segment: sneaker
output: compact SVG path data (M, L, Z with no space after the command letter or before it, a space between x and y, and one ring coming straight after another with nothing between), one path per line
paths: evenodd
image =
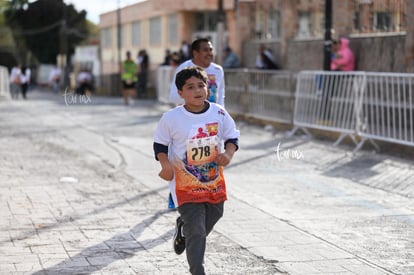
M184 224L180 217L178 217L176 221L176 228L173 241L173 246L175 253L179 255L183 253L185 249L185 238L183 235L182 229Z
M168 199L168 209L171 210L175 210L176 208L173 200L172 197L171 193L170 192Z

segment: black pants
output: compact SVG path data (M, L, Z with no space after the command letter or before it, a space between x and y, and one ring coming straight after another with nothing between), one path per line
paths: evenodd
M138 97L142 97L146 95L147 84L148 78L148 71L146 70L142 70L138 75L138 79L137 92Z
M203 264L206 245L206 238L212 230L214 226L223 215L224 202L216 204L204 203L186 203L178 207L178 210L184 223L183 229L186 245L186 254L191 274L196 275L205 275Z
M28 88L28 83L24 83L22 84L21 85L21 89L23 98L25 99L27 98L26 96Z

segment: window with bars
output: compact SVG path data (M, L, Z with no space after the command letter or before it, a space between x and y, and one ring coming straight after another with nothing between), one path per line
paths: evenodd
M311 12L305 11L298 11L298 20L296 38L300 39L315 38L319 38L323 37L324 31L324 12L315 10Z
M112 39L111 32L111 28L105 28L101 30L101 44L103 48L110 48L112 45Z
M149 39L150 45L160 45L161 43L161 18L159 17L155 17L157 18L151 18L149 24Z
M178 23L177 14L173 14L168 16L168 40L169 44L177 44L178 42Z
M309 12L299 12L298 17L298 28L296 37L300 39L303 38L310 38L311 36L311 16Z
M280 11L270 10L268 14L267 25L267 27L265 31L266 36L264 37L267 39L276 39L280 38Z
M392 16L390 12L376 12L374 15L373 20L374 18L373 25L373 30L386 31L393 31Z
M378 0L374 1L358 0L354 0L353 5L354 14L353 21L353 32L356 33L388 32L397 32L406 30L405 22L407 6L407 0Z
M201 12L195 13L194 17L195 21L195 25L194 29L196 32L215 31L217 28L217 24L219 19L218 14L217 12L213 11L207 11L205 12ZM224 16L224 22L226 22L225 15Z
M256 12L256 22L254 32L257 39L262 40L272 40L279 39L281 34L280 35L280 30L281 18L280 11L276 10L272 7L268 8L260 7Z
M131 28L131 37L132 41L131 42L133 46L138 46L138 48L141 44L141 23L138 21L136 21L132 23Z

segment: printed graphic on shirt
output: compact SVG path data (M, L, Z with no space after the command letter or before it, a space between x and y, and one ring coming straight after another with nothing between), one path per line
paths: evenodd
M210 97L209 95L208 101L216 103L218 102L218 97L217 93L218 87L216 80L216 76L213 74L209 74L208 77L208 88L210 92Z
M218 122L192 127L189 137L186 143L186 153L181 160L178 156L174 161L175 176L176 184L176 193L179 205L188 202L203 202L218 203L226 200L226 191L223 173L223 167L219 166L214 162L219 152L218 148L219 140L217 136L218 130Z

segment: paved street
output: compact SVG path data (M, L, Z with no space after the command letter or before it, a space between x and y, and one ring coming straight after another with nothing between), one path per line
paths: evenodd
M168 185L157 176L160 167L153 157L152 136L159 117L170 107L151 100L136 100L134 106L125 107L121 98L109 98L94 96L87 98L54 95L47 91L30 91L27 101L0 101L0 274L188 274L188 268L184 254L177 256L172 249L172 238L177 212L167 210ZM205 266L208 274L414 274L414 163L410 154L402 147L382 153L374 153L368 148L354 155L350 146L333 147L331 141L312 140L299 136L286 139L286 132L278 131L274 133L263 128L237 121L241 131L240 150L236 153L230 166L225 169L229 198L225 205L225 213L208 239Z

